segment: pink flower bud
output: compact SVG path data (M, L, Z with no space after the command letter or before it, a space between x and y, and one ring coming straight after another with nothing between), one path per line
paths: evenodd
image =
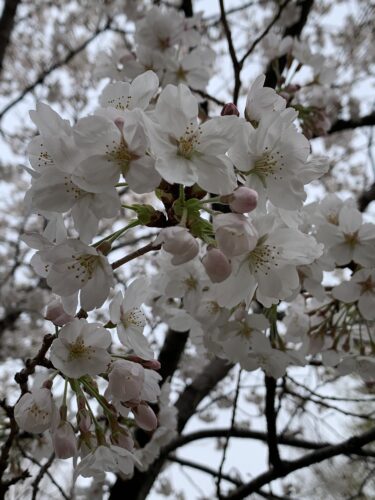
M140 364L125 360L117 360L114 364L112 369L108 377L109 381L107 391L111 395L122 402L134 402L138 403L140 399L140 396L144 381L145 374L144 373L144 369Z
M79 429L84 434L89 432L92 422L91 416L86 408L83 408L78 411L77 418Z
M215 231L215 236L220 250L229 258L247 253L254 249L258 240L258 234L250 219L241 214L229 213L227 214L221 214L214 217L213 224Z
M64 326L66 323L71 322L74 318L70 315L66 313L60 300L57 299L52 301L51 303L47 305L45 319L53 322L57 326Z
M62 421L52 434L52 440L55 453L57 458L65 459L73 457L77 454L77 439L73 429L72 425L66 421Z
M237 189L228 197L229 205L232 211L241 214L250 212L257 207L258 197L258 193L254 190L245 186L242 186Z
M210 248L207 252L202 261L208 276L213 283L218 283L223 281L228 278L230 274L232 269L231 264L228 259L221 250L214 248Z
M223 116L227 116L232 115L239 116L240 113L239 112L235 104L231 103L226 103L228 104L225 104L221 112L222 117Z
M143 402L136 407L131 409L135 417L136 422L138 426L147 431L152 431L156 429L158 423L157 418L150 406Z
M141 364L144 368L158 371L159 369L160 371L161 366L160 362L157 360L145 360L135 355L130 355L126 358L130 361Z
M134 441L125 428L118 426L115 432L112 434L111 439L112 444L114 444L118 446L128 450L128 451L132 451L134 448Z
M199 253L199 245L197 241L185 227L177 226L162 229L155 241L155 244L163 243L163 249L174 256L171 261L173 265L180 265L193 259Z

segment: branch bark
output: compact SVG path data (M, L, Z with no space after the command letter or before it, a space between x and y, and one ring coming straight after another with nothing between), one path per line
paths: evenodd
M374 428L358 436L355 436L338 444L329 446L305 455L297 460L289 461L284 461L282 469L278 469L272 468L268 471L260 475L245 485L238 488L226 497L227 500L239 500L259 490L262 486L271 482L276 479L284 477L295 471L321 462L327 459L343 454L348 454L353 453L359 450L364 446L375 440L375 426Z
M0 20L0 75L2 71L5 55L8 46L10 42L11 35L14 27L14 23L18 6L21 0L5 0L3 11Z
M299 38L300 35L306 23L307 23L308 17L313 6L314 0L303 0L301 3L301 11L299 19L292 25L285 29L283 36L285 37L288 36L295 37ZM266 72L266 77L264 85L266 87L270 87L275 88L277 84L278 77L274 69L273 64L274 61L270 63ZM286 56L283 56L276 60L279 71L281 73L285 67L287 62Z

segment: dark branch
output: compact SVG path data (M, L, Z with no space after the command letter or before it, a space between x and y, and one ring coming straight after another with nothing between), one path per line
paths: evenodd
M198 405L229 372L233 366L233 365L223 360L216 358L207 365L204 369L189 386L187 386L180 396L176 404L176 407L178 411L178 431L181 432L187 422L195 412Z
M359 450L364 446L372 442L375 438L375 426L374 428L358 436L355 436L336 445L332 445L310 453L294 461L284 461L282 469L272 469L260 475L245 485L238 488L226 497L229 500L240 500L257 491L264 485L269 483L278 478L285 477L295 471L321 462L327 459L343 454L348 454L353 453Z
M375 126L375 111L369 114L356 119L352 119L344 120L340 119L336 121L328 132L330 134L337 132L354 129L362 127L371 126Z
M10 40L14 25L14 22L16 15L17 8L21 0L5 0L4 8L0 20L0 73L2 72L5 54L10 41Z
M301 11L299 19L292 25L285 29L283 36L299 37L304 27L307 22L309 14L313 6L314 0L303 0L300 5L301 5ZM269 64L266 73L266 77L264 87L270 87L275 88L277 84L278 76L274 69L275 60ZM276 60L276 65L280 74L281 74L286 65L287 61L286 56L283 56Z
M211 438L221 438L226 437L228 433L228 429L224 428L216 428L214 429L208 429L180 436L170 443L163 451L163 453L167 454L181 447L197 440ZM332 443L322 442L315 442L297 438L290 436L279 435L277 438L277 442L281 445L291 446L295 448L313 450L320 450L324 448L332 446ZM241 438L252 439L267 442L267 433L253 430L235 428L231 430L231 438ZM375 452L362 450L358 450L354 453L355 455L375 458Z
M36 365L43 366L48 368L52 367L50 363L45 357L56 335L48 334L44 336L42 345L36 356L34 358L26 360L26 367L16 374L14 378L15 380L20 386L22 394L28 392L28 377L34 373Z
M267 425L267 440L269 455L269 464L276 468L280 468L282 464L279 453L278 446L277 436L276 421L275 400L276 396L276 380L272 377L265 375L266 399L265 409L265 413Z

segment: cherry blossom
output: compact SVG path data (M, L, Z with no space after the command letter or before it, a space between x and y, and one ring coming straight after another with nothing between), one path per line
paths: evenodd
M70 378L78 378L85 375L96 375L105 371L111 359L110 355L107 350L111 342L111 337L108 331L96 323L89 323L84 319L75 319L71 322L62 328L59 332L58 338L54 340L52 344L50 357L54 367Z

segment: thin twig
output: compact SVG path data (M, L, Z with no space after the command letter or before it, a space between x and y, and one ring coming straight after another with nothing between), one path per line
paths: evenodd
M229 441L231 436L231 431L235 426L235 419L238 401L240 390L240 383L241 379L242 369L239 369L236 387L235 397L234 398L232 410L231 425L228 431L225 442L223 451L222 458L219 468L216 485L217 490L217 496L219 499L222 498L220 486L223 470L224 465L226 458L227 450L229 445Z
M151 251L155 251L160 249L162 245L156 245L152 242L140 248L131 253L112 263L112 269L114 270L118 268L124 264L141 256Z

